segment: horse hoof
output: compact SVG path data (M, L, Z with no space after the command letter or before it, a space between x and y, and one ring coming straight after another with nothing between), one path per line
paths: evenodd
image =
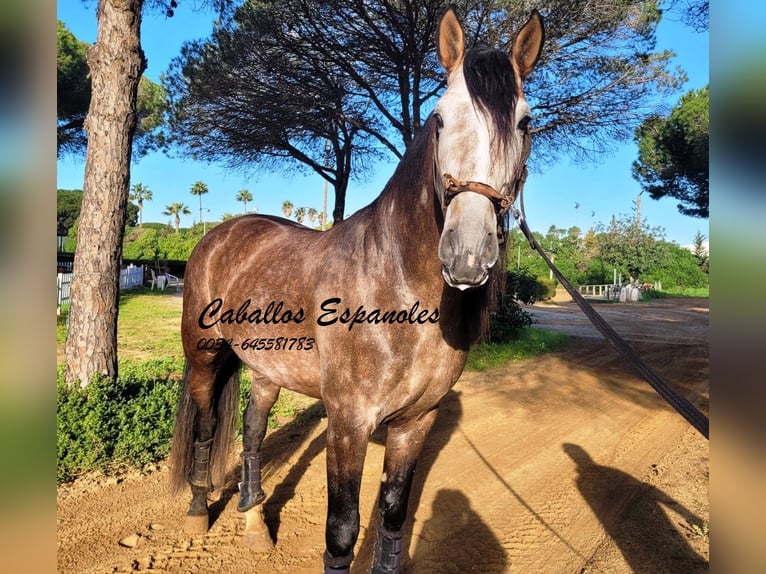
M209 519L207 514L203 515L186 515L183 529L186 534L197 535L207 534L209 527Z
M274 548L274 544L263 516L262 507L259 505L245 512L246 523L245 526L245 540L248 547L255 552L268 552Z
M247 546L254 552L261 553L265 553L270 551L274 548L274 544L268 532L263 533L261 532L245 532L245 541Z

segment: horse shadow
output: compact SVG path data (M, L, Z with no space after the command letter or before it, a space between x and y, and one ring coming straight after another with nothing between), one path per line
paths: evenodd
M701 519L661 490L617 469L597 464L583 448L577 445L567 443L562 445L563 451L577 464L576 486L610 537L615 543L634 574L698 574L709 572L709 563L694 551L668 518L662 507L667 506L680 514L690 527L701 529L703 524ZM615 500L627 497L622 505L615 505Z
M427 571L440 572L469 570L475 566L477 557L466 551L465 540L482 540L481 550L490 560L480 560L483 574L499 574L507 570L507 556L499 541L482 519L471 507L468 498L459 490L443 489L438 491L433 503L431 517L424 523L422 532L412 556L409 556L409 548L416 514L421 511L420 504L427 478L439 454L447 444L462 418L462 408L459 391L451 390L441 402L435 423L424 446L416 468L408 505L408 515L403 527L404 537L402 548L402 571ZM377 497L367 524L367 532L356 554L356 558L352 565L352 573L368 572L373 558L379 518ZM381 428L371 437L374 442L385 445L385 428Z

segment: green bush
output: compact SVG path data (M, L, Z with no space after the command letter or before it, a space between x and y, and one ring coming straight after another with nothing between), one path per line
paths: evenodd
M162 459L168 454L179 390L178 373L182 372L180 361L156 360L136 365L121 365L121 374L117 382L98 376L84 389L69 387L64 382L63 369L59 370L57 382L57 481L67 481L88 470L125 466L141 467L147 463Z
M556 279L552 279L547 277L539 277L531 279L534 281L533 288L534 299L533 299L524 303L531 304L538 301L548 300L554 298L555 296L558 283Z
M169 453L184 363L176 359L161 359L139 363L120 363L120 376L116 382L103 377L96 377L86 389L68 387L64 381L63 366L59 369L57 380L57 482L70 481L85 472L98 469L108 471L128 467L141 468L148 463L163 460ZM299 410L288 397L280 396L271 413L268 423L269 428L276 428L276 416L295 416ZM250 397L251 383L247 375L240 380L240 413L243 413ZM242 416L237 416L237 427L241 434Z
M547 297L551 287L545 284L541 280L522 270L514 272L508 272L506 279L505 300L491 316L489 342L504 342L512 340L518 335L518 331L533 324L532 316L522 308L521 304L529 305ZM552 288L555 295L555 282Z

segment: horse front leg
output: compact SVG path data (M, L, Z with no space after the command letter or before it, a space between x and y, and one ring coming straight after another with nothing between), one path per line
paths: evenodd
M417 460L420 455L425 441L436 419L437 409L433 409L421 417L401 425L391 424L388 429L384 462L384 468L379 497L379 511L380 517L371 572L375 574L400 574L402 542L402 530L407 514L407 507Z
M262 502L267 498L261 486L261 447L267 430L268 416L279 395L280 387L262 379L255 379L252 385L251 397L244 414L243 427L242 478L239 484L239 499L237 510L245 513L245 530L246 542L251 549L257 552L264 552L273 548L274 544L264 520Z
M356 543L360 527L359 498L362 474L368 440L372 430L359 421L349 420L341 415L335 416L328 412L327 451L328 506L325 537L326 541L326 550L323 558L325 574L348 574L354 555L353 550Z

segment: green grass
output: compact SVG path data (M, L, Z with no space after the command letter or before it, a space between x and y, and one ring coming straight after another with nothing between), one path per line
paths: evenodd
M151 357L183 358L180 332L182 305L182 298L172 293L142 288L124 292L121 297L118 321L118 357L125 359L145 359Z
M465 368L469 371L481 371L501 367L511 361L518 361L535 357L559 349L568 339L568 335L532 328L525 328L520 330L517 338L511 342L505 343L488 343L476 345L471 348Z
M685 297L692 298L709 298L709 286L704 287L694 288L693 287L685 288L681 288L659 291L651 289L642 294L642 300Z
M122 360L140 361L157 358L183 359L180 333L182 298L171 291L163 292L146 288L138 288L121 293L118 321L118 357ZM62 363L64 358L63 349L65 343L67 324L67 316L63 315L57 318L57 362Z

